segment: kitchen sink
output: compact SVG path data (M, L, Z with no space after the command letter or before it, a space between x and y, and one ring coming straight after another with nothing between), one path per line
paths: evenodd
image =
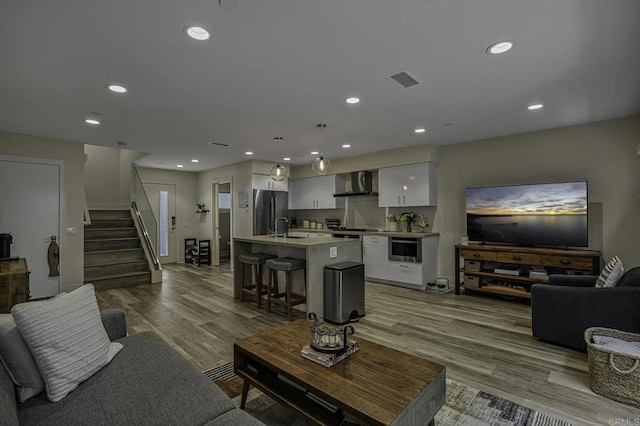
M280 235L276 236L277 235L271 235L268 237L275 238L279 238L296 239L305 239L309 237L299 236L294 236L288 235L284 236Z

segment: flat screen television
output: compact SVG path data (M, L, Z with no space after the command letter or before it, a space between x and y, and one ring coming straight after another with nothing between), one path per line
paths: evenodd
M588 184L584 182L552 183L466 188L466 210L468 240L476 242L534 246L571 247L588 247Z

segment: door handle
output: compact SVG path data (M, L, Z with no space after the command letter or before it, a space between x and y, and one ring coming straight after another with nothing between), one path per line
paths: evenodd
M406 205L406 197L407 196L403 195L403 204Z
M400 205L401 203L400 199L400 195L398 195L398 200L397 204Z

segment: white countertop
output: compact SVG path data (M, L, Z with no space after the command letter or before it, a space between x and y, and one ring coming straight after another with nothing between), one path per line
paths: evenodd
M349 242L358 241L341 238L318 237L300 238L275 237L267 235L259 235L261 236L241 237L235 237L234 240L236 241L274 245L296 247L307 247L332 244L331 245Z
M365 235L388 236L397 237L420 238L425 237L438 236L440 233L426 232L415 232L387 231L385 230L365 232L361 231L354 231L334 230L328 229L294 228L290 228L288 232L300 232L323 233L327 233L337 235Z

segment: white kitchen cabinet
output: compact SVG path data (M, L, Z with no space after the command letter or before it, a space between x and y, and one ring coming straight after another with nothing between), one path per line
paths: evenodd
M338 191L343 191L344 187L344 180L341 176L333 175L315 177L300 179L293 179L290 183L290 193L289 197L291 210L315 209L321 209L344 208L344 198L336 197L332 196Z
M275 181L268 175L252 174L252 189L270 190L283 191L288 191L288 178L286 178L281 181Z
M389 280L388 262L388 238L383 236L371 236L365 235L363 238L363 262L365 266L365 277L374 279Z
M312 232L308 234L310 238L329 238L333 236L329 233L314 233Z
M379 169L378 175L379 197L379 207L429 206L436 205L437 199L437 163L422 163L419 164Z
M423 286L423 282L422 263L413 263L389 261L388 264L388 268L389 280L401 283L411 284L418 286Z
M363 236L363 259L365 266L365 278L370 281L378 282L420 290L425 290L427 282L435 282L437 275L437 258L438 238L436 234L422 238L422 259L421 263L411 262L388 261L388 244L391 244L389 237L384 236L368 235Z

